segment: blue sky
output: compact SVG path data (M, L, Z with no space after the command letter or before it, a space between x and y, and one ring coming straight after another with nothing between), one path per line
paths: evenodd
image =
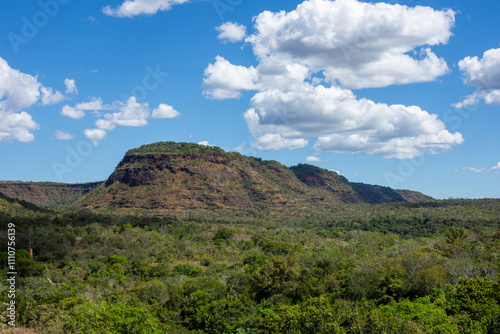
M0 5L0 180L86 182L106 179L128 149L158 141L194 142L218 146L226 150L279 161L289 166L306 162L339 172L350 180L420 191L437 198L460 197L500 197L500 74L500 2L457 0L363 2L352 0L269 1L227 0L119 0L98 1L57 0L25 1L5 0Z

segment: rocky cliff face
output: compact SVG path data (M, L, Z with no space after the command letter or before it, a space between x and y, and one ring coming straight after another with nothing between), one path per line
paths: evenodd
M406 201L390 188L351 184L348 180L334 172L309 165L300 165L289 168L275 161L263 161L257 158L247 157L235 152L225 152L218 148L206 147L194 144L165 142L148 145L129 151L106 182L75 205L97 211L111 212L121 214L136 213L189 216L187 215L208 216L228 215L235 216L258 215L294 215L300 212L327 211L342 203L356 203ZM380 198L376 199L378 193Z
M301 183L287 167L275 162L263 162L234 153L227 157L204 154L154 153L128 153L107 180L96 192L79 202L82 206L95 210L108 210L121 212L133 210L151 210L156 211L169 210L181 214L187 211L208 211L230 213L283 206L305 201L303 195L308 191L307 186Z

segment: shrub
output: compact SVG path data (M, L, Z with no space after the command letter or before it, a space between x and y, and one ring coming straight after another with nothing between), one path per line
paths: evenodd
M190 277L194 277L201 276L204 272L205 271L201 268L197 267L190 264L177 264L173 269L173 274L182 275L184 275Z

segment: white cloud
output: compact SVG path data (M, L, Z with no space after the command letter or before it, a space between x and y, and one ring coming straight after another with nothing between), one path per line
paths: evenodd
M222 40L232 42L232 43L241 41L245 38L246 34L246 27L240 24L231 22L227 22L216 28L217 31L219 31L217 38Z
M96 120L96 127L100 129L107 130L111 130L119 126L129 126L136 127L145 126L148 124L147 120L150 115L148 105L148 103L138 103L135 97L133 96L128 99L126 103L120 102L116 102L116 105L119 106L119 111L114 113L109 113L105 114L103 119Z
M463 139L460 133L451 134L446 129L444 123L437 119L437 115L432 115L416 106L390 105L375 102L365 99L358 99L351 91L336 87L313 86L305 83L300 89L288 92L269 90L257 93L251 100L252 108L245 113L245 119L253 136L258 137L259 148L268 149L278 149L275 142L267 140L263 141L260 136L267 138L272 134L278 134L281 139L296 140L309 137L318 137L315 147L317 152L368 154L381 154L389 158L413 158L428 150L435 152L439 149L448 149L453 145L462 143ZM268 148L263 143L269 143Z
M486 104L491 105L500 105L500 90L494 90L485 95L485 96L484 100Z
M307 157L306 158L306 162L321 162L324 161L320 158L316 156L309 156Z
M152 111L152 113L151 117L154 118L174 118L180 116L179 112L173 109L173 107L166 104L160 104L157 108Z
M329 169L329 171L336 173L339 175L343 175L340 173L341 172L333 169Z
M238 147L234 147L232 150L232 151L237 152L241 152L245 150L245 147L241 146L236 146Z
M96 129L88 129L84 131L85 135L88 139L92 140L94 145L97 145L98 141L107 138L107 130L112 130L119 126L128 126L137 127L146 126L148 123L147 119L150 117L148 103L139 103L133 95L125 103L118 101L114 102L112 107L107 105L103 105L101 99L96 99L81 106L84 108L93 109L97 107L101 108L101 110L112 108L119 111L104 114L102 119L98 119L95 123Z
M24 108L30 107L38 101L40 96L40 88L43 86L38 82L37 78L14 69L12 69L4 59L0 57L0 111L11 113L17 112Z
M292 57L295 61L308 66L315 72L325 70L327 78L332 82L339 81L347 88L380 87L395 84L430 81L448 72L447 64L430 51L429 46L447 43L451 35L451 29L454 24L454 12L450 10L437 11L429 7L418 6L413 8L400 5L392 5L385 3L367 3L354 0L313 0L305 1L294 10L288 13L284 12L272 13L266 10L254 19L256 32L245 40L252 44L255 55L260 59L273 55ZM410 53L425 45L425 49L412 57Z
M148 120L150 117L155 118L173 118L179 116L180 113L167 104L160 104L158 108L154 109L151 115L148 103L139 103L133 95L126 102L116 101L111 104L104 104L101 98L92 98L90 101L77 104L74 108L69 106L64 106L61 114L75 118L78 116L84 117L84 110L93 110L99 119L95 123L96 128L84 130L87 138L93 140L94 145L97 145L97 141L107 138L107 131L112 130L119 126L140 127L148 125ZM115 111L113 112L104 112L106 111Z
M500 49L491 49L483 53L483 58L479 59L477 56L465 58L459 62L459 69L465 73L464 83L480 88L482 90L493 90L500 89Z
M197 143L199 144L197 145L200 145L210 147L215 147L216 145L211 144L207 141L201 141Z
M120 5L113 9L110 5L103 8L103 13L107 15L119 17L131 17L143 14L155 14L159 11L166 11L170 10L172 6L189 2L191 0L126 0Z
M102 99L93 97L90 101L78 103L74 108L68 105L63 106L61 111L61 115L75 119L82 119L85 115L85 111L95 111L98 115L100 111L111 110L115 108L110 105L103 104Z
M421 60L417 60L406 54L389 54L381 55L378 60L361 65L361 67L347 68L341 68L333 66L326 69L325 74L326 79L330 82L340 81L344 87L356 89L374 87L383 87L398 84L404 84L433 81L438 77L448 72L448 67L446 63L442 58L438 58L435 54L430 51L430 47L420 51L420 55L424 55Z
M103 103L101 98L97 98L93 97L90 101L86 102L78 103L76 106L77 109L91 111L89 110L95 111L112 110L114 106L103 104Z
M310 75L310 71L306 66L296 63L289 59L272 56L262 59L257 68L252 66L248 67L232 64L221 56L217 56L215 64L210 64L205 70L203 83L205 87L204 93L207 97L215 99L232 99L241 97L241 90L251 90L280 89L285 91L294 89L297 85L301 85Z
M498 164L491 168L493 172L498 173L500 173L500 161Z
M77 95L78 93L78 89L77 89L75 80L73 79L66 78L64 81L66 88L66 94L73 94Z
M477 173L487 173L487 169L485 168L466 167L464 167L460 169L465 170Z
M463 101L452 104L452 106L459 109L472 106L476 104L483 99L484 99L485 95L484 93L479 92L475 92L471 94L462 99L462 100Z
M24 109L32 106L38 102L43 106L51 104L58 103L65 98L59 91L54 92L53 88L45 87L38 81L37 77L23 73L18 70L11 68L5 60L0 57L0 142L14 140L22 142L29 142L34 140L34 136L31 131L36 130L40 127Z
M484 174L495 173L500 173L500 162L494 166L490 168L482 167L483 168L471 167L464 167L456 169L454 169L458 171L461 170L465 170L471 172Z
M64 105L60 113L63 116L75 119L80 119L84 117L85 116L85 112L81 110L71 107L68 105Z
M263 150L270 151L286 148L290 150L294 149L301 148L308 145L308 141L304 139L300 138L294 139L283 138L280 134L274 133L269 133L258 137L252 147Z
M481 101L491 105L500 105L500 49L491 49L484 52L482 59L477 56L464 58L459 63L459 68L464 74L464 83L476 87L480 90L464 98L462 102L454 104L454 107L461 108L473 105Z
M252 90L257 89L258 71L253 67L246 68L248 67L234 65L222 57L218 56L217 55L215 64L211 64L204 70L204 84L205 88L204 93L210 98L217 99L240 98L240 90Z
M60 130L56 130L55 134L54 135L53 139L58 140L70 140L74 139L75 136L71 134L64 132Z
M43 106L48 105L57 104L61 102L67 98L64 95L58 91L54 92L52 88L43 87L39 88L42 94L41 101Z
M29 131L39 129L39 125L35 122L29 114L23 111L16 113L8 113L0 111L0 141L16 140L22 142L30 142L34 140L34 135Z
M91 140L94 146L97 146L99 141L104 139L107 138L107 134L105 130L99 129L86 129L84 132L85 135L87 139Z
M427 151L434 153L464 142L461 133L449 133L438 117L416 106L390 105L357 98L348 88L363 88L431 81L449 71L447 63L431 51L431 46L448 43L456 14L450 10L437 11L429 7L418 6L413 8L396 4L362 2L354 0L311 0L302 2L294 11L273 13L266 11L254 18L254 33L244 40L252 45L258 65L249 67L234 65L221 56L206 68L204 79L205 95L210 98L222 99L239 98L243 89L257 91L251 100L251 107L244 115L251 133L256 139L253 147L266 150L291 149L307 146L309 138L315 138L315 152L367 154L379 154L389 158L413 158Z
M494 173L500 173L500 162L496 165L490 168L482 167L484 168L469 167L465 167L457 169L454 169L458 171L463 170L469 171L477 173L485 174Z

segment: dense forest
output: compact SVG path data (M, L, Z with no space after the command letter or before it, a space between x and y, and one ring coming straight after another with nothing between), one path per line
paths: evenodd
M339 205L327 219L243 219L239 220L142 216L117 216L93 213L87 210L72 211L41 209L28 203L0 196L1 245L6 245L8 224L15 225L17 246L16 259L17 272L16 315L18 326L30 327L40 333L362 333L500 333L500 287L497 273L500 268L500 200L464 200L430 201L420 203L352 204ZM2 311L8 307L7 286L2 283L0 294ZM7 252L1 252L2 282L7 280ZM0 330L6 330L5 314L1 315ZM33 257L27 252L31 242Z

